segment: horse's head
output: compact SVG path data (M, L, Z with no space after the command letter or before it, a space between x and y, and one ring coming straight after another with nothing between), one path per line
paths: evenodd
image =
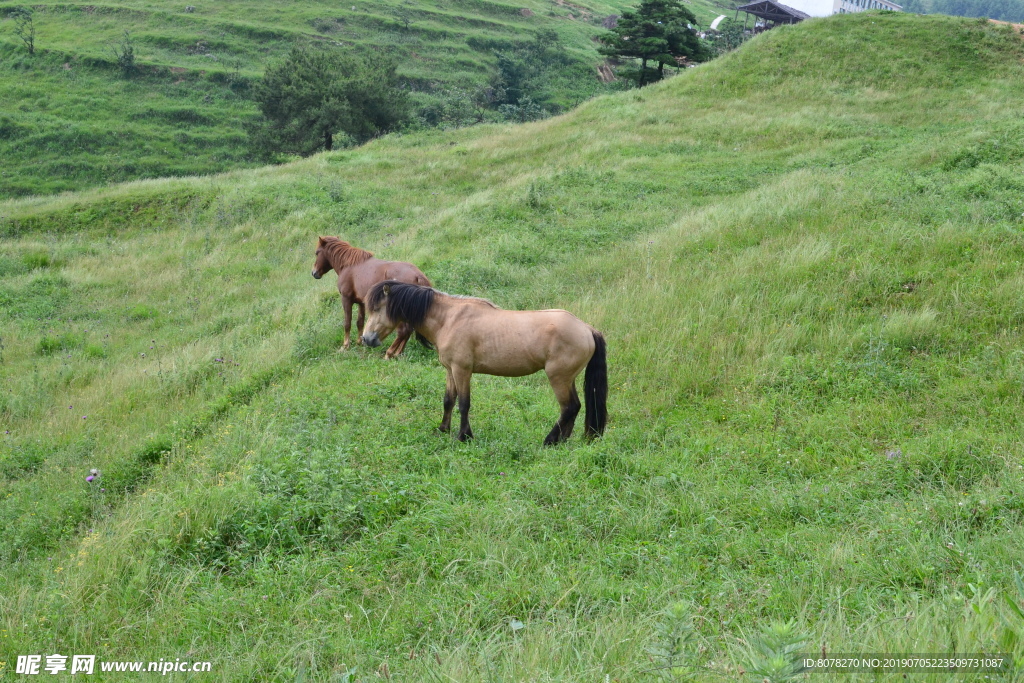
M365 299L365 305L369 313L361 339L364 345L376 347L400 324L408 324L421 335L420 326L427 324L427 315L434 301L435 290L430 287L393 280L386 280L371 287Z
M315 252L315 260L311 275L315 279L319 279L333 268L328 258L326 247L326 242L324 237L319 237L318 243Z
M398 324L388 315L388 300L391 290L391 281L385 281L372 287L367 297L366 304L368 315L361 339L362 343L369 347L376 347L381 344L381 340L389 336Z

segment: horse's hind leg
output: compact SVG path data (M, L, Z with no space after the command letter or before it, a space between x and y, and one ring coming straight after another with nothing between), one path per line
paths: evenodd
M561 410L559 418L555 425L544 441L544 445L553 445L565 440L571 436L576 418L581 408L581 404L575 386L575 376L570 377L567 381L563 378L549 375L549 380L554 391Z
M441 433L446 433L450 431L450 426L453 409L458 395L454 379L451 371L446 368L446 386L443 401L443 416L442 421L438 429Z
M460 429L457 437L460 442L474 437L469 421L470 399L470 383L472 372L456 367L452 369L452 373L456 388L460 413Z
M401 323L397 329L396 339L384 355L386 359L395 358L403 353L406 344L413 332L413 328L406 323Z

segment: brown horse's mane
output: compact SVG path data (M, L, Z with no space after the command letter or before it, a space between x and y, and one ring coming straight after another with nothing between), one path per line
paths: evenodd
M336 237L320 237L322 247L328 253L331 264L336 269L359 264L373 257L373 253L353 246L347 242Z

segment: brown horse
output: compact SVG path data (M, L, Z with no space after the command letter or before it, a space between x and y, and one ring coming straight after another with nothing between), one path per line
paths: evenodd
M350 333L353 303L358 306L357 329L357 344L361 340L365 317L365 297L370 288L376 283L387 280L430 286L429 280L416 266L405 262L384 261L374 258L371 252L357 248L338 238L321 236L316 249L312 277L318 279L331 270L335 270L338 277L337 284L341 297L345 317L343 350L350 349ZM385 354L385 358L394 358L402 353L413 330L409 325L400 325L395 341Z
M560 417L544 442L546 446L569 439L581 405L574 381L585 367L584 392L586 405L585 436L592 437L603 434L606 423L607 374L605 341L601 333L564 310L506 311L483 299L449 295L427 287L390 280L373 285L368 294L369 319L363 335L363 343L374 347L398 325L405 323L436 346L440 361L447 371L443 418L439 430L449 432L453 406L458 398L461 420L458 438L462 442L473 436L468 417L470 406L470 381L473 373L515 377L529 375L544 369L561 409Z

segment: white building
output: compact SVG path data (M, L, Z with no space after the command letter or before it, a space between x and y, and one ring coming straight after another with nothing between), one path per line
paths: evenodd
M737 8L736 17L740 11L755 17L754 31L758 32L782 24L794 24L811 17L825 17L835 14L853 13L869 10L883 10L902 11L902 6L888 0L787 0L788 4L783 4L778 0L755 0ZM711 25L711 30L715 30L723 17L719 16Z
M896 11L902 11L902 6L888 0L834 0L833 7L833 14L858 12L873 9L880 9Z
M783 0L789 7L803 12L812 17L825 17L835 14L858 12L873 9L887 9L901 12L903 7L888 0Z

